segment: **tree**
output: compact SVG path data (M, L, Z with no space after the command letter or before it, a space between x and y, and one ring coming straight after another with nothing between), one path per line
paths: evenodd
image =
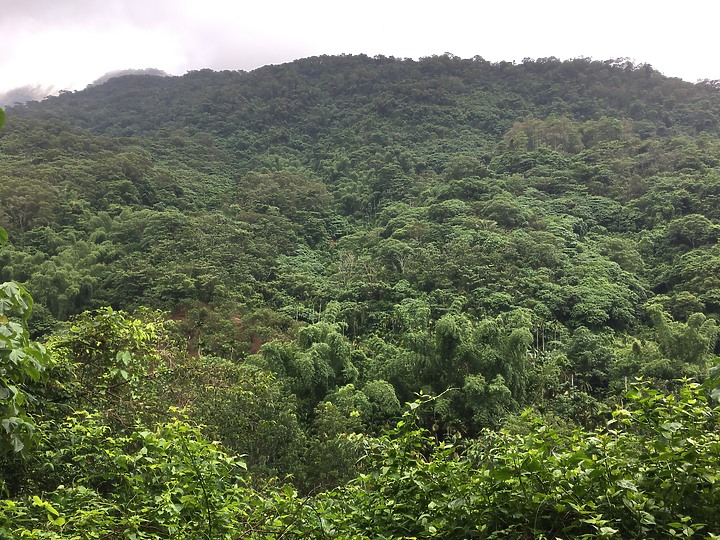
M322 321L302 328L299 332L297 343L282 344L278 343L270 343L263 346L260 353L267 366L283 380L298 398L306 413L310 413L325 396L330 391L342 385L356 381L359 373L352 360L352 345L342 333L340 324Z
M690 214L674 220L669 223L667 229L667 237L671 244L676 245L683 245L695 248L705 244L715 243L720 233L720 229L702 214Z
M146 310L138 317L108 307L94 312L85 312L75 317L67 330L50 337L49 346L55 359L66 371L64 384L68 393L73 396L75 406L102 412L110 426L119 431L131 429L135 420L142 419L149 423L163 416L167 407L159 391L167 380L168 370L165 357L160 354L160 349L170 349L166 322L160 313Z
M694 313L688 318L686 323L673 321L663 310L661 306L652 303L647 309L656 331L661 352L669 359L687 363L699 367L704 370L708 367L709 356L714 349L720 330L715 320L707 317L701 313Z
M545 146L557 151L572 153L580 151L583 146L577 123L566 117L551 116L544 120L528 118L514 125L504 137L504 144L510 149L517 149L529 151L533 151Z
M373 537L396 538L585 538L690 537L700 534L715 538L720 531L720 495L716 488L719 460L714 449L720 442L717 428L719 410L711 405L697 384L685 382L677 393L667 394L652 389L645 383L632 385L623 405L617 407L599 429L559 427L527 411L512 425L495 432L485 431L479 439L462 444L459 440L438 442L429 431L419 427L420 414L429 399L414 401L397 426L379 437L358 439L362 446L361 475L347 485L323 497L323 508L336 518L331 525L338 536L369 538L363 534L371 530Z
M31 340L28 331L28 321L33 306L32 298L23 287L13 281L0 284L0 424L0 454L11 452L27 455L26 450L32 442L36 426L29 415L29 409L35 404L35 398L29 390L30 384L41 382L47 379L47 370L51 362L44 346ZM0 246L6 243L8 237L6 231L0 227Z
M306 441L298 421L296 401L272 373L248 364L235 364L229 361L211 357L190 359L184 367L175 369L179 372L165 393L178 404L185 403L193 420L204 425L203 432L209 439L221 441L225 448L244 456L251 473L266 478L288 474L298 475L301 457Z

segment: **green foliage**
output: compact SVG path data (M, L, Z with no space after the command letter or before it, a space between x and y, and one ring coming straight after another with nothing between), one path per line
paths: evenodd
M166 324L159 313L147 312L141 317L131 317L127 313L107 308L94 313L86 312L74 319L65 332L55 335L48 344L54 356L65 371L62 392L73 395L76 407L102 411L106 418L117 427L129 427L137 417L147 420L156 418L167 404L162 404L158 392L158 386L164 379L168 367L161 353L163 346L167 346Z
M6 537L434 537L662 537L718 534L713 498L716 412L680 376L702 381L708 394L718 397L717 318L720 313L720 210L720 108L716 84L688 84L626 61L537 59L514 64L442 55L415 60L347 55L311 58L248 73L200 71L176 77L127 76L78 92L14 108L1 136L0 221L12 234L0 230L0 310L1 472L5 495L0 529ZM415 404L394 429L402 404L420 393L436 396ZM623 397L637 375L653 383L630 394ZM618 401L626 404L612 424L605 425ZM48 351L30 338L47 339Z
M706 368L709 353L713 350L720 331L715 320L708 318L701 313L695 313L689 317L687 323L683 323L671 321L658 305L654 304L648 307L648 311L658 334L658 339L661 352L671 359Z
M0 285L0 417L2 424L0 435L0 452L4 453L9 451L26 455L25 451L32 441L35 429L34 423L28 415L28 409L34 405L35 399L30 390L33 384L42 382L47 379L47 369L51 362L44 346L31 340L27 328L27 323L32 306L32 298L18 283L8 282Z
M364 473L350 485L326 496L323 508L327 522L338 534L359 537L371 530L373 537L462 538L574 537L583 538L656 536L661 537L683 537L719 534L720 522L716 489L717 475L717 410L710 407L695 384L685 384L678 394L662 394L641 383L628 393L626 406L617 408L606 427L594 431L557 429L528 413L522 417L522 432L486 432L479 440L465 444L437 442L415 424L415 414L407 413L396 429L377 439L364 440ZM415 402L412 411L423 405Z
M290 535L366 538L635 537L651 535L661 537L711 536L720 533L719 501L714 486L717 480L718 411L710 406L697 384L684 383L677 394L663 394L640 382L632 388L605 426L595 430L559 429L527 412L515 423L512 431L486 432L476 441L438 441L416 423L429 398L413 402L396 426L375 439L354 435L346 440L360 452L360 475L346 485L301 501L291 488L256 490L249 484L243 461L228 455L184 420L175 418L151 430L140 427L126 436L108 437L110 428L96 415L80 412L61 422L51 437L67 441L65 446L49 446L57 471L68 471L73 482L49 487L44 494L4 501L0 529L6 537L76 538L120 534L133 538L230 538L239 533L249 538L274 538Z
M228 450L243 456L251 472L260 477L291 475L302 476L303 472L301 462L306 436L299 421L296 401L272 374L250 365L238 365L218 358L207 357L193 360L173 378L172 387L165 392L179 402L187 404L187 412L196 421L204 425L203 432L209 439L220 441Z
M381 380L375 380L369 382L363 386L362 391L367 398L370 406L369 421L369 425L378 425L383 421L394 417L401 412L401 406L394 389L387 381Z
M306 410L310 410L331 390L357 379L358 371L352 361L352 348L348 340L343 336L339 325L322 321L299 330L297 345L271 343L263 347L261 354L268 367L279 376L300 399Z
M705 381L703 386L711 392L711 398L716 402L720 402L720 361L716 361L715 365L710 369L709 377Z
M0 454L13 453L26 457L28 448L34 439L35 424L28 414L35 402L31 389L33 385L47 380L47 370L52 362L44 346L30 339L27 323L31 313L33 302L31 297L23 287L14 282L0 283ZM7 242L7 233L0 226L0 247ZM0 485L5 483L0 480Z
M28 534L54 538L75 538L119 534L131 538L174 538L192 536L203 538L227 538L232 527L239 525L237 518L245 509L241 502L245 463L227 455L215 445L203 439L197 429L178 419L160 425L154 430L139 429L126 437L109 437L109 428L96 416L86 413L77 413L58 426L57 440L66 440L66 446L55 450L51 456L55 465L71 473L72 483L51 488L41 498L36 495L16 504L6 500L0 528L6 535Z

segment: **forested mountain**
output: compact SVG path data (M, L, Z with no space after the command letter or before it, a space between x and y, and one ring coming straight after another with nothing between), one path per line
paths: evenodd
M24 527L38 536L84 538L83 528L134 538L227 538L314 535L319 538L653 536L720 534L717 494L718 414L706 393L712 391L720 305L720 90L715 82L687 83L631 62L545 59L495 63L446 55L414 60L359 55L310 58L248 72L195 71L179 78L128 74L82 90L10 108L0 138L0 223L10 238L0 252L0 280L22 284L5 284L0 301L1 359L8 362L0 387L5 431L2 481L9 513L0 530L10 538ZM87 501L107 506L111 522L81 512ZM537 521L522 528L517 520L532 513Z

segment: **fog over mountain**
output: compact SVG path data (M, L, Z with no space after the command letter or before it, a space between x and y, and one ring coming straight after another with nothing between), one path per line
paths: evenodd
M144 69L130 69L110 71L92 82L89 86L93 86L102 84L113 78L128 75L147 75L165 77L169 75L165 71L155 68L148 68Z
M26 85L9 90L6 92L0 92L0 106L5 107L9 107L18 104L22 104L32 101L40 101L50 95L57 94L59 90L53 86L31 85ZM156 68L146 68L144 69L128 69L111 71L106 73L92 82L87 86L94 86L102 84L113 78L129 75L147 75L165 77L169 75L164 71Z
M270 3L211 0L196 2L189 0L122 0L57 2L45 0L0 1L0 35L4 36L0 64L0 95L25 86L52 87L53 91L82 89L104 72L152 65L174 76L201 69L249 71L260 67L323 54L366 54L418 59L448 52L468 59L478 55L488 60L521 62L526 58L629 58L635 64L649 64L666 75L692 82L702 79L720 79L715 53L715 22L720 15L720 4L697 0L658 8L647 3L608 0L601 5L555 0L541 3L521 0L512 3L448 1L439 9L427 9L427 5L375 0L340 5L321 0L300 3L280 0Z
M49 95L58 92L53 86L31 85L26 85L21 87L15 88L6 92L0 93L0 106L7 107L19 103L24 103L30 101L38 101Z

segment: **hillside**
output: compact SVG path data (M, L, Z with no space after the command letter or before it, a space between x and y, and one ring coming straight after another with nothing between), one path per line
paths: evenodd
M150 427L169 420L168 405L183 409L196 460L212 452L201 437L219 441L230 455L242 455L256 487L276 477L306 494L343 485L316 504L357 518L378 503L352 491L402 478L372 476L373 467L395 471L382 452L402 442L428 458L405 463L429 476L458 475L456 487L432 485L442 494L479 481L471 471L504 447L523 456L530 446L559 468L573 466L571 439L582 440L591 461L593 429L604 429L614 407L635 399L640 404L627 415L643 425L655 413L667 424L682 416L653 392L681 395L708 424L696 433L711 449L714 410L701 392L680 379L707 380L716 359L720 309L720 90L712 83L691 84L624 61L542 59L515 64L441 56L416 61L362 56L314 57L250 72L193 71L182 77L126 75L83 90L8 109L0 140L0 223L10 237L0 253L0 281L19 281L35 300L24 343L45 340L50 351L45 383L35 374L25 381L38 424L64 426L37 445L52 454L66 435L83 425L87 468L103 472L83 483L100 493L109 473L93 460L106 431L117 435L116 457L137 443L133 421ZM12 455L4 458L4 490L19 497L35 493L42 463L30 463L19 473ZM608 459L619 459L653 438L652 424L608 445ZM563 525L586 515L567 506L567 518L548 518L531 534L591 534ZM533 446L532 432L541 424L557 436L557 449ZM27 319L30 309L10 290L3 310ZM55 487L67 482L70 456L62 454L63 467L48 480ZM459 437L468 438L456 463L443 454ZM460 527L446 538L488 537ZM707 511L677 506L667 512L691 516ZM213 474L231 475L214 453ZM389 535L419 535L387 524ZM62 420L80 410L89 411L89 419ZM630 399L628 393L638 376L645 381ZM422 469L448 461L445 473ZM393 432L406 402L414 405ZM714 513L706 531L720 533ZM649 534L639 526L626 536Z

